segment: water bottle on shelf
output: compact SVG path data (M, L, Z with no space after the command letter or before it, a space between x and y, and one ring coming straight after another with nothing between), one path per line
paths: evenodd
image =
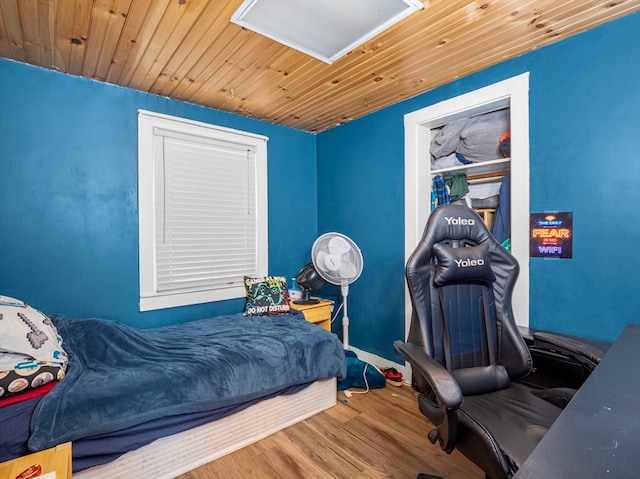
M289 298L291 301L299 299L302 297L302 291L295 278L291 278L290 283L288 290Z

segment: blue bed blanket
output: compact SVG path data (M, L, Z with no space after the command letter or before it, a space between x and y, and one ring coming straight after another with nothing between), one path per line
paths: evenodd
M97 319L76 320L63 317L53 317L54 321L70 359L67 376L40 401L32 417L29 450L38 451L64 442L120 430L162 417L217 409L254 400L292 386L332 377L343 378L347 371L342 343L333 334L306 321L300 313L255 317L244 317L238 314L149 329L137 329L115 322Z

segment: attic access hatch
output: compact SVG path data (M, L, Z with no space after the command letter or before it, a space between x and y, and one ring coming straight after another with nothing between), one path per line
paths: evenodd
M245 0L240 7L231 17L231 21L283 44L330 64L355 48L393 25L412 13L424 7L420 0Z

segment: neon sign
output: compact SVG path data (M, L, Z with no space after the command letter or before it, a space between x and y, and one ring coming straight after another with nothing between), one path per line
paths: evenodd
M573 231L572 212L565 212L561 213L532 213L530 216L530 257L543 257L572 258L572 243Z

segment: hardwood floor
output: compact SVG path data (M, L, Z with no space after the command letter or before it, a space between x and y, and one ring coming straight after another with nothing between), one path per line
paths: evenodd
M338 402L336 406L260 441L185 474L180 479L312 478L362 479L367 478L398 478L415 479L420 472L438 475L446 479L485 479L482 471L456 451L448 456L429 442L426 436L432 426L418 410L416 393L408 384L401 387L388 386L346 398L343 392L338 392Z

